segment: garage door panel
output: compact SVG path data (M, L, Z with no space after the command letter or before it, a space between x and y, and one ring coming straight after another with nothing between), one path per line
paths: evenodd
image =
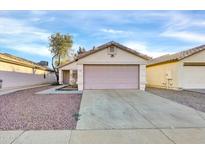
M84 89L137 89L138 87L138 74L139 66L137 65L91 65L85 65L84 68Z
M184 90L185 89L204 89L205 87L205 66L184 66L183 73L183 79L182 81Z

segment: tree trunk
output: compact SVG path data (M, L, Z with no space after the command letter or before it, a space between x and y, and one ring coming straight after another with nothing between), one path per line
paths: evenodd
M56 78L57 83L59 84L59 72L58 68L56 68L54 64L54 60L57 55L56 53L52 58L52 65Z

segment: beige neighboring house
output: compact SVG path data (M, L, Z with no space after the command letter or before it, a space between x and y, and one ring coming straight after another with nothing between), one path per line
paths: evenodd
M52 70L45 66L42 66L38 64L28 60L12 55L5 53L0 53L0 71L4 71L17 72L21 73L38 74L47 74L51 72Z
M147 61L151 58L147 56L113 41L107 43L95 48L80 55L74 60L59 67L59 79L61 84L71 84L76 81L78 86L78 90L91 89L137 89L144 90L146 81L146 67Z
M174 54L170 55L166 55L153 59L148 62L147 69L147 86L150 87L154 87L172 89L205 89L205 45L204 45L184 51Z
M2 88L7 88L25 86L38 84L54 82L55 81L55 77L53 73L53 70L47 67L48 66L43 66L37 63L35 63L31 61L5 53L0 53L0 82L2 82L0 86L0 90Z

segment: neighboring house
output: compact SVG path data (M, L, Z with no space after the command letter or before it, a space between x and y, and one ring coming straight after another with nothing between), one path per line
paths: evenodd
M205 45L204 45L184 51L174 54L170 55L166 55L153 59L148 62L147 69L147 86L150 87L154 87L172 89L205 89Z
M146 63L151 58L132 49L126 47L118 43L112 41L79 55L76 59L59 67L59 78L61 84L71 84L75 81L77 81L78 88L79 90L90 89L139 89L144 90L146 81Z
M55 80L55 78L52 70L45 66L39 65L42 64L48 64L42 60L40 64L35 63L31 61L21 58L5 53L0 53L0 80L2 81L2 85L1 88L5 88L14 87L31 85L45 83L50 82L54 82Z

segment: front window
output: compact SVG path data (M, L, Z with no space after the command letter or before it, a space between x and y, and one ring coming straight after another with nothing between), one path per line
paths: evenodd
M77 70L73 70L72 74L72 78L77 79Z

